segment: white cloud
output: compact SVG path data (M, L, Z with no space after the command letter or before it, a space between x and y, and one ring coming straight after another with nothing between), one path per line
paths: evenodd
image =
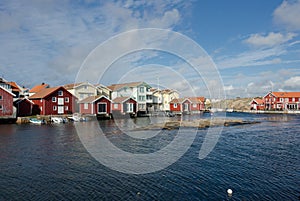
M183 7L184 1L171 2L161 1L119 1L100 3L96 1L87 0L79 3L74 1L63 0L58 3L54 0L38 1L34 0L29 2L2 0L0 3L0 41L1 45L0 52L0 65L4 69L1 74L9 79L24 82L25 77L30 77L34 75L37 78L31 81L38 83L42 81L54 83L51 85L63 84L65 78L71 79L77 72L81 64L90 51L102 42L111 37L121 32L136 28L154 27L159 28L172 28L178 25L181 21L181 12L183 12ZM11 71L12 67L14 72Z
M275 46L280 45L293 39L297 34L293 33L288 33L286 34L270 32L270 33L266 35L260 34L252 34L248 39L244 40L244 42L252 46L257 47L271 47Z
M277 8L276 9L273 14L275 24L283 25L283 26L291 30L300 30L300 6L300 2L299 0L293 1L288 1L284 0L282 4Z
M222 69L227 68L243 67L248 66L256 66L265 65L276 64L281 63L281 59L277 57L284 54L287 52L284 48L280 47L274 47L272 48L264 49L260 49L256 50L246 51L237 55L224 57L220 58L216 58L215 62L216 61L218 68Z
M293 76L295 77L291 77L285 81L284 82L283 87L286 89L292 90L296 90L300 91L300 76Z

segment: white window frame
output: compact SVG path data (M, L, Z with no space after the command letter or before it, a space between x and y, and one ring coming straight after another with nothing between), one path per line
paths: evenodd
M64 106L64 110L67 111L69 110L68 106Z
M63 91L61 90L58 91L58 96L63 96Z
M296 99L294 98L292 98L292 102L295 102Z
M0 110L3 110L3 105L0 105Z
M289 102L289 98L285 98L285 102Z
M285 100L282 98L280 98L279 102L283 102Z
M53 111L57 111L57 106L53 106Z
M56 97L52 97L52 102L57 102L57 98ZM42 100L42 99L41 98L41 100Z
M65 97L65 102L68 103L69 103L69 97Z
M145 91L144 87L140 87L139 91L141 92L139 93L145 93Z
M115 103L114 104L114 109L118 109L119 104Z
M85 110L89 109L89 104L88 103L84 103L84 108Z
M197 104L195 103L193 103L193 108L196 108L197 106Z
M177 108L177 103L174 103L173 106L175 108Z

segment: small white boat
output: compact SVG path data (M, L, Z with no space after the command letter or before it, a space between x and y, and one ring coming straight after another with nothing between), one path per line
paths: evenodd
M72 117L68 117L68 119L69 119L76 122L82 121L86 121L87 120L83 117L81 117L81 115L76 113L75 115L74 113Z
M37 124L45 124L45 120L40 120L36 118L31 118L29 119L30 123Z
M64 119L60 117L51 117L51 121L55 123L64 123Z

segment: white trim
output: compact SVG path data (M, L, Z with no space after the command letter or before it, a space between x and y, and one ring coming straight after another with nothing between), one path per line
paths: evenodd
M0 87L0 88L12 95L13 97L17 96L11 92L10 91L6 89L1 86Z

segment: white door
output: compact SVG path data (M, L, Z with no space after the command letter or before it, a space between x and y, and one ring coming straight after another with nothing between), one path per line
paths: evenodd
M58 114L64 114L64 106L58 106Z
M58 105L64 105L64 98L58 98Z
M133 112L133 103L127 103L127 111L125 112Z

